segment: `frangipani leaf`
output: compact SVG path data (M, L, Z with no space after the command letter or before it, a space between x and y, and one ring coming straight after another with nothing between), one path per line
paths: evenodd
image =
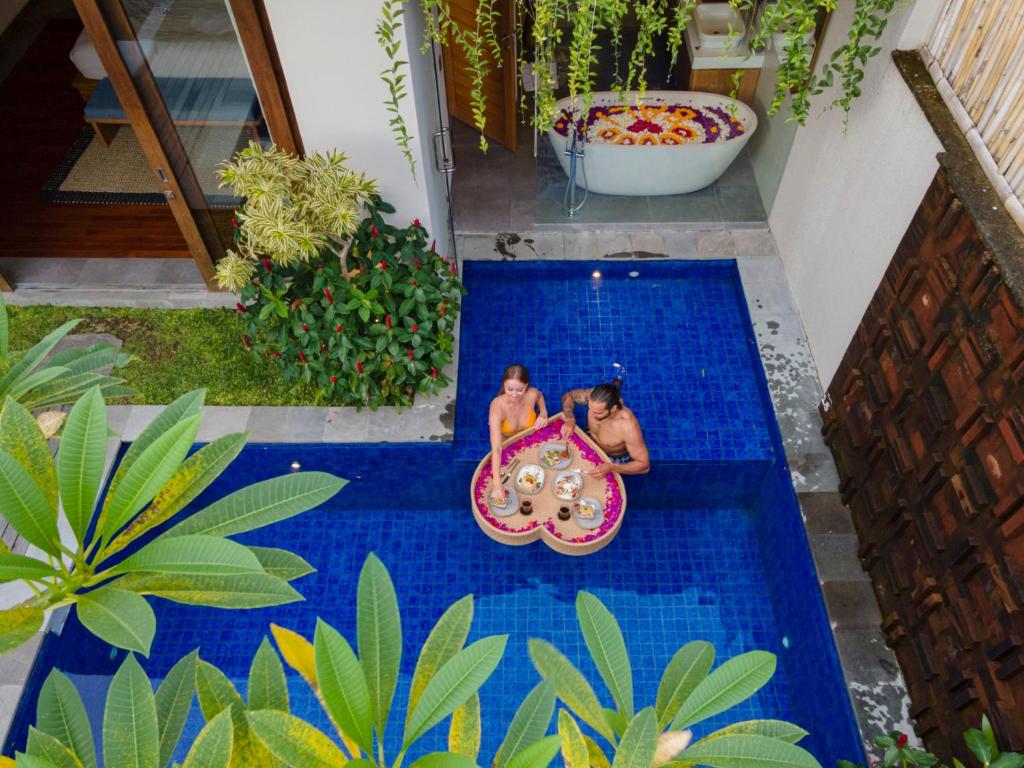
M368 754L373 753L373 729L374 717L368 687L360 664L346 639L327 623L317 620L314 641L316 679L320 689L325 707L342 732L353 738L362 750Z
M245 434L234 434L221 437L188 457L155 496L152 503L129 524L127 528L112 541L105 550L105 556L109 556L119 551L144 533L170 519L194 499L217 478L238 455L245 443Z
M59 768L84 768L83 764L72 751L57 739L30 726L27 741L26 752L30 755L36 756L48 761Z
M762 719L739 722L722 728L706 736L696 743L702 743L728 735L759 735L795 744L808 735L807 731L794 724L784 721L769 719Z
M110 573L145 572L171 575L175 574L205 576L263 573L259 560L248 548L234 541L213 536L197 535L175 537L161 536L111 569Z
M233 741L233 732L231 715L230 711L223 711L204 726L189 751L182 768L228 768L231 761Z
M131 573L122 577L115 582L121 588L141 594L146 594L181 603L232 609L244 609L274 606L302 600L303 596L282 579L262 573L198 576Z
M476 761L463 755L451 752L435 752L423 756L418 759L412 764L411 768L479 768Z
M612 768L651 768L654 756L657 748L658 730L657 718L653 708L646 708L639 713L629 724L618 745Z
M275 710L265 710L245 713L250 726L257 737L273 755L289 764L306 768L335 768L346 765L348 761L343 752L320 730L298 718L287 713Z
M114 646L148 655L156 628L156 619L152 609L146 600L136 593L121 589L116 586L106 585L93 591L79 595L76 605L78 616L83 626L98 637Z
M18 399L34 388L41 386L69 373L68 369L58 366L48 365L48 366L28 374L12 385L7 391L6 395L10 398Z
M713 664L715 655L714 647L706 641L692 641L679 649L673 656L662 677L657 694L656 707L660 728L666 728L672 721L682 705L701 681L705 679Z
M110 376L101 375L91 372L66 375L40 385L18 398L23 406L32 412L59 407L76 402L92 388L99 386L104 398L129 397L136 394L135 390L123 385L123 379Z
M272 623L270 629L279 650L286 663L301 675L314 691L319 691L316 673L314 647L310 642L300 635L288 629Z
M526 747L542 738L546 733L554 711L556 700L554 683L549 680L542 680L525 698L515 714L504 739L496 754L494 762L495 768L505 768L512 757Z
M15 761L11 761L11 765L20 768L60 768L44 758L18 752ZM0 765L4 765L1 761ZM8 758L2 758L5 760Z
M581 719L610 742L614 743L615 739L597 696L581 672L551 644L540 639L532 638L528 643L530 657L539 674L545 679L554 682L557 696Z
M730 659L715 670L694 689L672 721L671 730L680 730L721 712L747 699L770 680L776 669L776 656L766 651L751 651Z
M103 722L103 749L104 765L121 768L154 768L159 758L159 734L154 696L149 679L133 655L129 654L113 677L107 696Z
M25 539L49 554L56 556L60 553L56 513L49 505L44 494L30 474L24 469L18 461L8 454L0 451L0 509L10 525Z
M543 738L529 745L513 756L507 764L507 768L546 768L560 751L560 736L552 735Z
M503 656L508 637L503 635L484 638L462 650L442 666L429 682L410 720L403 739L406 746L420 738L424 733L449 715L475 693L494 671Z
M414 710L428 683L440 667L462 649L468 636L473 616L473 595L466 595L448 608L431 631L422 648L414 672L410 689L406 720L407 727Z
M262 527L286 519L320 505L335 495L348 482L323 472L298 472L256 483L228 495L192 515L169 531L168 535L204 534L219 536L228 536Z
M6 357L9 351L9 320L5 302L0 295L0 358Z
M74 753L86 768L96 768L97 762L93 736L86 710L79 694L69 679L57 669L52 669L41 688L37 703L36 718L36 727L45 733L57 739Z
M48 334L34 346L20 354L20 358L9 367L0 377L0 397L4 397L45 358L57 343L81 321L72 319Z
M820 768L820 764L810 753L795 745L779 740L760 735L742 734L725 736L711 740L705 740L693 745L680 754L671 766L685 766L700 765L715 768Z
M287 550L267 547L248 546L249 550L255 555L265 573L275 576L287 582L316 571L309 563L301 557Z
M199 651L194 650L174 664L158 687L154 697L157 713L159 740L159 766L166 766L173 755L184 728L196 689L196 670Z
M618 622L612 614L596 596L581 590L577 595L576 607L579 624L589 652L619 711L627 720L633 717L634 712L632 676L628 653Z
M220 669L206 661L200 659L197 664L197 696L204 719L209 722L222 712L236 708L240 712L245 709L245 704L234 685Z
M289 700L286 677L280 659L267 638L264 636L251 664L248 679L248 707L255 710L262 709L274 709L289 712Z
M402 638L399 608L393 584L387 570L378 558L372 552L365 561L360 574L357 590L357 644L360 661L366 681L374 714L374 719L379 733L385 732L389 712L398 677L402 647Z
M78 543L83 544L92 516L104 469L106 450L108 421L106 408L100 389L96 386L83 396L72 408L67 420L57 456L57 469L62 507Z
M0 583L21 580L40 581L58 575L57 570L45 562L28 556L4 552L0 552Z
M565 768L590 768L589 752L585 739L576 722L566 710L562 709L558 714L558 733L561 740L560 747Z
M56 517L58 505L56 473L47 441L37 422L28 411L16 401L8 397L4 402L0 411L0 450L13 457L33 479L43 493Z
M585 735L584 737L587 745L590 764L593 768L611 768L610 762L598 744L590 737Z
M475 763L479 755L482 736L482 729L479 694L475 692L466 702L453 711L449 729L448 744L449 752L463 756Z

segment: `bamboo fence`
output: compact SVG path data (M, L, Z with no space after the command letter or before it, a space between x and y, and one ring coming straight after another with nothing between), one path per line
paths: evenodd
M1024 83L1024 0L948 0L929 42L923 52L939 91L950 108L1007 209L1024 231Z

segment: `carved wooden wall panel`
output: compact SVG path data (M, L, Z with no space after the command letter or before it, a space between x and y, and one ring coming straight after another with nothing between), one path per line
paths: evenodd
M860 555L873 580L883 613L883 628L900 661L908 685L919 733L938 753L966 758L960 734L987 713L1006 745L1024 749L1024 314L941 169L905 234L828 390L833 407L823 413L825 434L839 467L843 499L850 505L861 544Z

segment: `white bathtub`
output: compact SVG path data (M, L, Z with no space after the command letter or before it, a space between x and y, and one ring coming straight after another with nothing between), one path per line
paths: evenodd
M625 145L596 142L587 142L582 166L577 160L577 186L599 194L636 196L681 194L695 191L710 185L723 174L756 130L757 118L753 110L743 103L717 94L689 91L647 91L640 104L685 104L700 108L715 107L732 110L745 129L743 133L735 137L710 143L687 143L673 146L659 145ZM570 158L564 153L570 137L562 136L553 126L549 131L549 138L565 174L569 174ZM637 103L636 93L627 93L624 102L616 92L599 92L594 94L593 106L633 105ZM571 101L567 98L558 102L558 110L568 109Z

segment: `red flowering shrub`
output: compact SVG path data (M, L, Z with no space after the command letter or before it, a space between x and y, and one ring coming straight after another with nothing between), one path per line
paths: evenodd
M318 384L326 400L347 405L390 405L409 406L417 392L437 393L451 381L441 370L452 360L453 328L465 290L453 264L428 247L426 230L416 221L404 230L386 223L381 215L395 210L375 196L367 206L368 216L361 222L343 267L338 258L327 254L323 260L285 266L265 260L242 291L240 310L249 322L243 343L255 354L281 369L286 380Z

